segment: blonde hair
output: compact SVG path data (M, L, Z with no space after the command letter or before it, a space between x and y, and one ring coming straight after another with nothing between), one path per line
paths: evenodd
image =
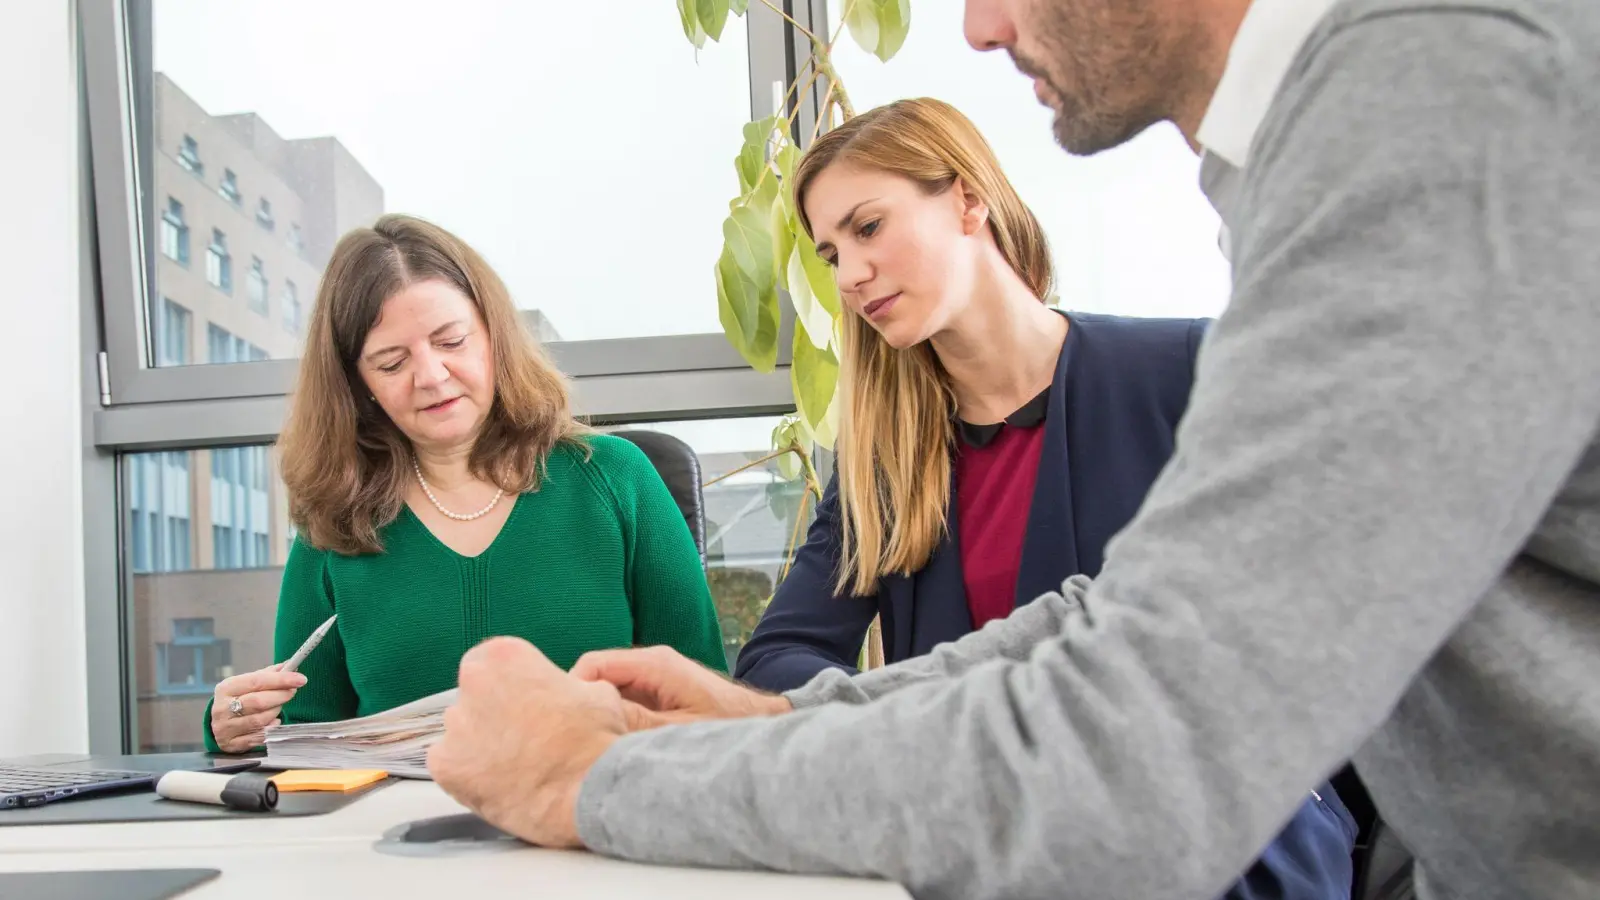
M926 564L944 534L950 489L955 400L947 373L927 342L902 350L893 349L863 318L848 314L842 317L839 389L844 401L840 426L837 476L843 539L836 589L860 595L871 593L884 575L913 573ZM930 195L941 194L959 182L988 206L988 227L1003 258L1040 301L1051 293L1052 265L1043 229L1004 174L990 146L969 119L945 102L923 98L904 100L857 115L815 141L800 160L794 179L795 202L804 229L815 237L804 207L805 192L823 170L840 163L906 177Z
M337 244L319 287L287 419L279 443L282 473L288 496L290 520L310 546L350 554L381 552L378 530L400 514L411 471L412 444L369 395L356 366L363 347L385 301L410 284L441 280L470 298L485 323L493 360L494 400L468 460L471 473L513 494L536 489L546 460L557 444L574 441L588 430L572 417L567 384L526 327L503 282L480 255L449 231L417 218L390 214L345 234Z

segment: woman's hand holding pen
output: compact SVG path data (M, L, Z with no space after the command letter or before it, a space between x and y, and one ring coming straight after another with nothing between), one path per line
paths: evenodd
M264 738L265 728L279 723L280 710L306 682L306 677L298 672L281 672L282 663L227 678L216 686L211 714L212 732L220 750L226 753L244 753L259 745Z

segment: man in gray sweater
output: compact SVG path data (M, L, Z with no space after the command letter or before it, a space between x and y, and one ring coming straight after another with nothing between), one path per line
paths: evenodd
M1426 898L1600 898L1600 2L1569 0L968 0L967 31L975 47L1008 49L1058 114L1056 135L1075 154L1109 149L1159 120L1173 120L1204 154L1203 183L1222 216L1235 293L1202 350L1193 398L1172 460L1092 584L1076 581L932 656L852 678L831 671L784 698L765 697L713 678L660 650L599 655L562 674L525 644L491 641L463 661L460 698L431 764L445 789L519 836L645 861L880 876L927 898L1210 898L1231 882L1317 784L1349 757L1417 862Z

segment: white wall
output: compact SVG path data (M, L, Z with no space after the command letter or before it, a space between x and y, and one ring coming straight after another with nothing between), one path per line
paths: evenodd
M0 756L87 749L83 581L80 340L79 135L74 4L50 0L0 3L0 192L7 210L0 218L0 321L7 338L0 366L0 557Z

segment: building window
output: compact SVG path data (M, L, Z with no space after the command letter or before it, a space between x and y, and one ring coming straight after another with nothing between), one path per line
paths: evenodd
M157 364L161 366L186 365L191 361L189 351L191 339L192 317L189 310L166 297L161 304L161 320L156 331L157 339Z
M236 558L236 549L234 545L233 532L232 527L221 525L213 525L214 562L213 569L230 569L239 567Z
M222 180L217 190L221 196L237 207L241 205L242 197L238 187L236 173L230 169L225 169Z
M204 165L199 156L198 144L192 136L184 134L177 158L179 165L197 176L204 176Z
M271 357L266 350L255 345L246 343L245 346L247 355L242 355L242 359L253 362L262 361L266 361Z
M231 350L232 342L232 335L225 330L213 324L208 326L208 362L214 364L233 362ZM217 457L214 451L213 460Z
M131 516L131 539L132 547L131 568L136 575L146 573L152 570L150 548L151 541L150 528L150 521L156 517L151 513L148 519L145 514L136 511ZM137 486L134 493L137 495Z
M191 570L190 537L189 520L185 518L170 518L167 522L169 533L166 571L187 571Z
M258 257L252 257L251 268L247 282L247 304L252 311L265 316L268 312L268 284L264 269L264 262Z
M290 333L297 336L301 333L302 322L300 304L295 283L286 279L282 299L284 328Z
M161 227L161 244L164 255L184 266L189 265L189 229L184 219L184 206L178 201L169 197L167 208L163 211Z
M254 536L256 547L256 566L265 567L270 565L269 552L269 536L265 534L257 533Z
M302 231L299 225L295 223L291 223L288 229L287 238L287 243L292 252L298 256L303 258L305 245Z
M172 641L157 645L158 692L163 693L210 693L219 681L232 674L231 642L214 636L214 619L174 619Z
M213 229L211 245L207 248L207 279L210 284L229 294L232 290L232 280L231 257L228 252L226 235L218 229Z
M270 202L267 198L263 197L260 200L258 209L256 213L256 219L259 225L265 230L271 233L275 228L275 221Z

